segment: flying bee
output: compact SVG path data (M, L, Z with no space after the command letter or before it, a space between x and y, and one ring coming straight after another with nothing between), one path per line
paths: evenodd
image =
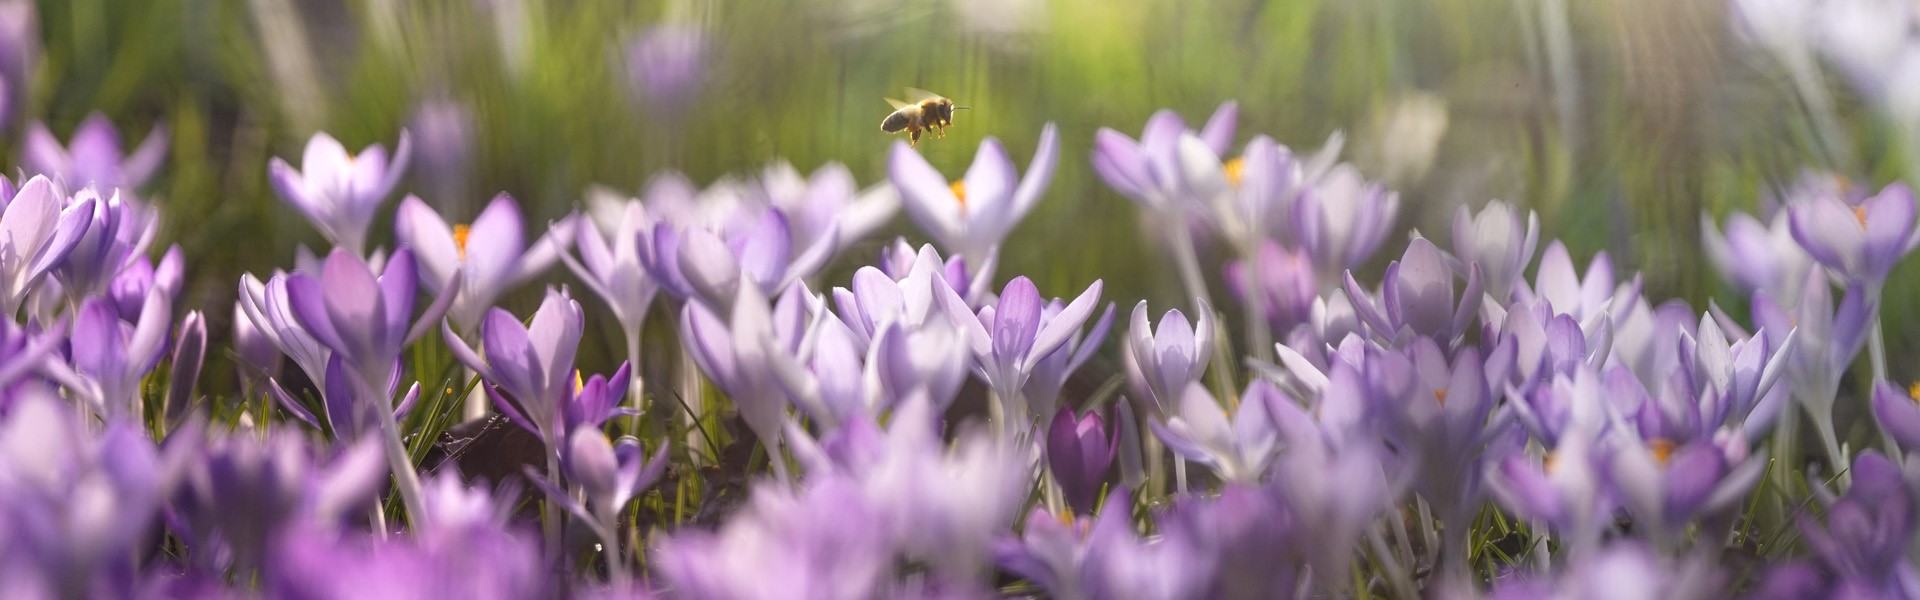
M965 106L956 106L952 100L917 88L906 88L906 95L912 101L904 101L891 98L884 99L896 110L883 120L882 130L888 133L895 133L905 130L910 134L910 145L916 145L922 131L927 130L935 131L937 137L944 137L944 128L952 125L953 111L971 109Z

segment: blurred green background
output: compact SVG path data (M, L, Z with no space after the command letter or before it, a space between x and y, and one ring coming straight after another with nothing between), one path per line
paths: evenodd
M1901 148L1875 111L1831 80L1845 147L1823 152L1808 112L1778 64L1736 35L1721 0L1301 0L881 0L632 2L624 0L50 0L37 3L42 47L25 117L44 120L62 139L91 111L103 111L133 141L160 122L173 131L165 168L147 192L165 209L164 241L181 243L191 260L186 305L208 311L216 338L223 336L238 275L290 265L294 245L321 239L271 193L264 174L270 156L297 158L309 134L324 129L356 149L412 127L417 153L440 152L419 127L422 105L442 106L441 123L468 122L467 165L415 165L405 188L464 221L498 190L516 195L536 222L570 211L593 183L635 193L659 169L680 169L702 185L726 174L748 175L781 158L808 172L829 160L847 163L863 186L884 180L885 151L894 140L876 127L903 86L923 87L974 107L948 133L918 148L942 171L957 178L983 136L998 136L1024 170L1043 122L1058 122L1063 137L1061 166L1043 203L1010 239L1001 275L1030 274L1049 294L1062 295L1104 277L1110 300L1176 302L1179 288L1170 260L1147 240L1140 211L1100 183L1088 165L1088 146L1101 125L1135 135L1153 110L1171 107L1196 127L1224 99L1241 103L1239 144L1259 133L1306 152L1343 130L1347 158L1401 192L1403 225L1445 239L1454 209L1499 198L1539 210L1546 238L1561 237L1581 264L1599 249L1645 274L1650 298L1681 297L1702 308L1710 297L1742 315L1745 302L1717 281L1698 246L1701 215L1753 209L1762 194L1791 182L1803 167L1830 169L1875 187L1904 176ZM663 24L703 33L706 44L688 93L678 104L630 84L627 46L637 34ZM1914 273L1911 263L1894 277L1886 306L1895 375L1912 377ZM924 241L904 218L847 254L820 280L832 285L895 233ZM1397 256L1402 235L1394 235L1374 262ZM14 123L7 152L17 155L20 126Z

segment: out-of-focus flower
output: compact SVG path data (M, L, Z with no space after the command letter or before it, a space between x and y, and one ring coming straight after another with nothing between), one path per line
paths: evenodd
M427 197L446 202L440 208L447 211L464 212L468 181L474 161L477 127L470 109L463 103L443 95L434 95L420 102L413 115L408 129L416 135L420 145L415 172Z
M1468 266L1466 288L1456 297L1454 283L1455 273L1448 267L1439 249L1424 238L1415 238L1399 260L1389 264L1382 287L1384 306L1377 307L1365 291L1348 271L1346 278L1346 291L1363 322L1380 336L1390 340L1401 339L1408 334L1426 336L1441 341L1450 341L1464 333L1482 303L1482 282L1478 263Z
M1764 294L1754 294L1752 313L1756 322L1768 331L1794 331L1797 347L1790 352L1784 377L1791 385L1793 398L1805 405L1818 432L1829 436L1832 432L1832 412L1837 390L1847 368L1865 345L1878 303L1866 289L1867 282L1853 281L1847 285L1845 294L1836 307L1832 297L1832 289L1824 268L1813 267L1804 281L1799 301L1792 309L1782 309L1781 303Z
M1713 225L1710 219L1702 218L1703 245L1711 262L1722 277L1746 293L1763 292L1789 306L1797 300L1812 260L1793 238L1788 213L1783 210L1765 224L1747 213L1736 213L1727 217L1724 233Z
M1468 265L1479 265L1485 280L1485 293L1503 307L1510 302L1514 285L1523 279L1525 270L1531 262L1538 242L1539 224L1537 213L1529 210L1523 223L1519 210L1510 204L1496 200L1488 203L1476 215L1463 205L1457 211L1452 227L1454 251L1460 260Z
M884 582L894 563L891 523L880 518L880 510L853 482L835 478L813 484L796 493L774 485L757 486L747 506L713 532L688 528L671 536L649 556L659 576L685 597L766 600L793 598L854 598L883 596Z
M1095 354L1103 343L1111 327L1115 308L1110 301L1090 330L1084 333L1077 327L1071 332L1071 336L1057 349L1034 363L1022 393L1037 415L1050 414L1059 403L1060 393L1068 378ZM1041 322L1050 325L1062 317L1071 306L1057 298L1050 301L1042 312Z
M962 180L951 183L914 150L897 141L890 153L888 168L890 180L897 189L907 215L945 251L966 257L975 268L974 278L992 278L979 269L997 255L999 245L1022 219L1035 207L1048 186L1058 162L1058 130L1051 122L1042 129L1039 145L1024 175L1020 175L998 140L990 137L982 142L972 164Z
M1079 333L1095 307L1103 284L1098 280L1050 319L1046 319L1045 304L1032 282L1024 277L1016 277L1006 285L994 306L981 309L976 324L962 323L974 352L976 373L994 390L1003 407L1008 432L1025 433L1031 426L1034 413L1021 392L1038 363L1060 349ZM1038 407L1040 415L1051 414L1053 404Z
M171 305L166 297L149 294L136 322L122 322L111 302L100 299L90 300L80 307L72 335L72 358L74 370L88 382L85 389L96 411L111 418L140 418L143 404L139 381L155 367L165 351L171 327Z
M1396 185L1416 184L1431 170L1441 141L1448 127L1449 116L1444 96L1422 91L1412 91L1393 99L1373 116L1372 136L1362 152L1373 160L1367 164L1378 164L1384 179Z
M696 25L681 23L663 23L646 28L629 40L625 47L626 78L630 90L637 95L648 109L658 111L664 116L677 114L699 95L708 77L710 43L705 32Z
M1646 522L1654 537L1682 530L1689 521L1699 516L1716 513L1742 501L1758 481L1766 464L1765 452L1734 462L1708 438L1679 444L1667 439L1645 439L1630 435L1612 436L1613 446L1609 460L1610 476L1620 500L1639 522Z
M580 255L580 262L567 261L568 266L585 285L605 302L625 332L639 332L660 286L647 271L641 257L651 246L651 236L657 220L638 199L621 200L607 190L589 191L589 218L575 219L575 243Z
M300 528L340 533L355 515L361 515L384 486L387 472L377 438L366 438L345 447L335 456L318 458L300 437L284 430L262 439L253 435L230 435L210 442L196 438L182 441L188 459L180 486L171 503L179 525L174 527L195 550L193 557L200 566L218 571L229 560L237 573L246 573L255 568L270 569L280 543Z
M1677 559L1656 554L1637 541L1613 542L1595 555L1556 566L1559 576L1557 582L1541 577L1522 577L1496 582L1490 598L1501 600L1618 598L1624 600L1705 600L1727 597L1726 578L1711 561L1700 555L1689 555Z
M1173 309L1164 314L1157 330L1148 322L1147 302L1141 301L1133 310L1128 337L1126 360L1129 375L1137 389L1148 397L1157 413L1156 418L1176 410L1188 384L1199 380L1206 370L1211 359L1215 332L1210 310L1203 303L1197 323L1190 323L1178 309Z
M728 318L724 320L701 302L688 302L683 309L680 321L681 338L693 360L714 384L729 396L750 428L767 448L777 448L786 414L786 398L779 388L769 355L778 353L791 357L797 354L807 323L810 294L803 285L796 284L780 297L776 305L771 305L755 285L738 285Z
M1081 598L1080 577L1087 548L1086 543L1094 520L1066 515L1054 516L1041 507L1035 507L1026 518L1019 537L1005 536L995 541L994 548L995 561L1001 568L1034 582L1055 598Z
M1124 510L1114 510L1129 505L1126 490L1117 488L1108 496L1107 507L1096 520L1087 539L1079 585L1089 599L1136 598L1142 600L1180 600L1206 597L1208 577L1212 570L1211 554L1196 546L1192 535L1170 535L1144 540L1132 527Z
M1802 597L1911 597L1920 590L1920 574L1906 557L1906 549L1914 534L1916 519L1916 501L1898 466L1871 449L1856 457L1850 471L1853 483L1844 495L1827 507L1824 527L1803 516L1799 524L1800 533L1819 564L1825 568L1824 573L1810 572L1794 577L1796 586L1780 581L1768 581L1767 590L1798 587Z
M1246 390L1231 420L1215 398L1196 382L1188 384L1183 393L1177 412L1169 415L1164 424L1157 420L1148 421L1152 431L1174 452L1187 459L1213 468L1223 480L1238 483L1256 483L1260 481L1279 441L1269 411L1272 402L1292 402L1273 385L1263 380L1255 380Z
M102 114L96 112L89 115L78 127L67 145L63 146L42 123L35 122L28 130L22 159L29 171L61 179L74 188L94 186L107 190L121 189L130 194L148 181L158 168L166 153L168 136L165 126L157 125L131 154L124 154L119 130Z
M1160 110L1149 118L1138 141L1104 126L1097 132L1091 158L1094 169L1110 187L1122 195L1151 210L1164 214L1183 214L1200 216L1213 198L1196 196L1181 164L1180 139L1190 131L1179 115L1171 110ZM1228 150L1234 136L1238 112L1236 102L1226 102L1217 108L1197 136L1203 149L1210 150L1216 163Z
M131 322L136 321L141 308L150 292L176 302L184 282L184 257L181 249L177 244L168 248L157 265L143 256L132 256L113 279L106 294L113 302L122 320Z
M356 155L349 153L341 143L324 132L316 133L307 143L299 171L276 156L269 164L269 178L276 192L320 231L327 239L357 255L365 256L368 229L384 199L393 189L405 171L412 154L410 137L402 130L391 163L384 147L379 144L369 146Z
M1303 566L1309 557L1327 559L1324 565L1332 563L1340 549L1320 546L1319 539L1304 535L1315 532L1292 509L1273 486L1258 487L1242 484L1227 484L1216 497L1190 497L1178 499L1170 510L1159 518L1164 537L1182 539L1196 554L1188 559L1188 567L1200 567L1198 575L1203 583L1201 598L1257 598L1271 596L1273 590L1300 590L1305 582ZM1330 581L1318 589L1340 587Z
M581 425L571 431L562 458L563 469L574 491L586 500L584 506L571 494L529 469L530 478L547 493L549 500L580 516L586 517L585 522L600 536L606 552L614 553L610 564L620 564L618 528L626 503L661 479L667 464L667 445L663 442L650 460L642 452L639 440L630 436L622 437L616 447L596 425ZM625 573L612 574L614 581L624 581Z
M909 268L887 273L873 267L862 267L853 274L850 288L833 288L832 293L837 307L851 332L863 347L870 345L873 338L890 322L899 321L909 325L920 325L932 315L944 315L956 319L975 319L972 312L962 309L949 310L949 295L957 299L967 291L950 286L957 274L965 281L964 265L959 264L957 256L943 264L931 245L926 245L913 258Z
M1627 311L1636 306L1642 284L1642 277L1637 272L1631 280L1615 285L1616 278L1609 256L1603 251L1594 255L1583 277L1576 272L1566 246L1556 239L1548 245L1538 264L1532 287L1516 289L1517 298L1531 302L1547 300L1553 313L1572 315L1581 325L1583 330L1592 330L1597 327L1597 318L1605 313L1615 325L1628 316Z
M1284 336L1309 319L1317 296L1317 281L1309 255L1283 249L1277 242L1266 240L1261 243L1257 261L1244 259L1230 261L1225 265L1224 278L1227 287L1243 302L1259 302L1268 327L1276 334Z
M787 289L794 282L817 271L830 257L837 238L837 225L832 227L809 247L793 245L787 215L778 208L768 208L755 217L738 221L716 231L699 226L678 227L668 222L657 223L652 236L653 247L640 257L662 289L679 298L706 304L716 311L728 312L742 282L757 287L761 296L771 296Z
M459 524L434 524L426 535L379 540L369 536L340 536L305 528L285 536L275 549L272 576L264 582L273 597L296 599L457 597L483 599L538 598L551 593L553 584L537 543L533 537L495 522ZM458 493L458 483L438 483L428 487L439 506L446 506L449 492Z
M1572 377L1563 376L1538 389L1528 401L1533 407L1555 407L1550 411L1539 408L1524 409L1538 413L1556 412L1563 416L1545 420L1557 422L1557 429L1549 432L1535 431L1535 436L1548 446L1546 457L1537 460L1516 451L1500 459L1486 481L1495 498L1524 518L1543 520L1563 531L1574 554L1586 552L1596 545L1603 522L1610 520L1606 500L1600 432L1606 418L1601 377L1590 368L1582 368Z
M1500 343L1484 362L1478 350L1470 347L1455 351L1450 362L1437 343L1426 338L1416 340L1409 350L1414 378L1406 396L1390 403L1386 410L1396 446L1407 449L1413 460L1414 484L1445 522L1460 522L1471 518L1470 512L1480 506L1485 462L1484 453L1491 437L1489 418L1497 399L1488 382L1505 382L1513 361L1514 343L1510 340ZM1465 537L1453 541L1464 544Z
M1296 198L1290 218L1292 239L1314 259L1317 271L1330 276L1361 265L1376 251L1396 221L1399 205L1399 195L1378 183L1365 180L1358 170L1346 163L1331 168Z
M66 206L45 176L35 176L15 191L0 178L0 189L14 191L6 200L5 212L0 214L0 282L5 283L0 298L8 315L17 313L21 304L45 275L63 262L79 243L90 227L97 200L88 199Z
M1047 456L1055 481L1059 484L1070 507L1082 514L1091 514L1102 481L1110 468L1118 448L1118 435L1110 437L1105 424L1099 413L1090 410L1077 416L1070 406L1060 410L1053 419L1047 435Z
M810 177L804 177L789 163L782 161L765 168L753 188L765 204L780 209L787 215L791 238L796 247L811 247L824 235L837 232L834 251L838 252L887 223L900 208L899 194L890 185L884 184L857 191L852 173L841 163L828 163L815 170Z
M1905 390L1884 381L1876 383L1872 396L1872 410L1883 431L1903 450L1911 453L1920 450L1920 384Z
M546 270L571 243L576 228L569 220L557 224L529 246L524 242L523 219L512 197L502 194L495 198L470 225L448 225L440 216L417 197L409 196L403 200L396 215L395 234L402 244L412 249L419 261L423 285L434 295L455 294L447 314L459 331L470 335L494 300L507 289Z
M1791 230L1794 237L1812 258L1840 278L1851 281L1862 281L1877 287L1887 276L1897 262L1920 245L1920 230L1915 227L1916 206L1912 193L1904 184L1896 183L1888 186L1879 193L1852 205L1837 197L1824 197L1790 207Z
M14 117L24 114L26 101L30 96L31 71L39 57L39 26L34 2L27 0L8 0L0 3L0 131L14 124Z

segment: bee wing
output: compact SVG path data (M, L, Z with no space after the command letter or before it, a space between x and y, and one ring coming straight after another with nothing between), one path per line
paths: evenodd
M921 89L909 87L905 89L905 95L915 103L931 99L941 99L945 97Z
M915 105L916 103L907 102L892 98L884 98L884 100L890 104L894 110L898 110L906 107Z

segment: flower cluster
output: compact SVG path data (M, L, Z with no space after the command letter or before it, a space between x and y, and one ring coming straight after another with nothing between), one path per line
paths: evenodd
M147 147L123 157L105 122L88 122L74 150L37 149L29 179L0 186L0 570L0 597L460 597L881 598L1043 593L1056 598L1268 598L1384 592L1399 597L1915 597L1920 585L1910 549L1920 498L1919 458L1852 449L1833 422L1846 375L1875 333L1886 278L1920 243L1914 196L1899 183L1868 196L1809 186L1763 218L1739 215L1706 230L1706 252L1751 302L1751 319L1645 297L1641 279L1598 252L1579 269L1567 244L1542 238L1537 217L1503 201L1457 212L1450 237L1393 243L1399 196L1339 159L1339 140L1308 156L1257 135L1232 157L1239 108L1229 102L1196 133L1171 111L1153 115L1139 139L1103 129L1092 140L1092 167L1115 191L1174 223L1170 243L1193 304L1133 307L1120 333L1100 279L1055 290L996 268L1014 227L1045 198L1062 153L1059 131L1046 124L1024 172L992 137L957 180L896 142L885 181L862 189L848 168L831 163L806 176L787 163L700 187L677 173L660 173L635 197L594 189L583 211L530 228L515 198L497 195L470 224L455 224L414 195L386 211L414 151L403 132L391 156L378 144L354 154L324 133L313 137L298 168L276 158L266 168L277 192L334 246L236 286L231 354L211 351L206 317L176 310L185 258L153 248L158 212L134 193L159 160ZM1920 451L1920 389L1893 385L1876 350L1870 410L1895 449ZM659 301L694 375L647 382L642 329ZM902 211L933 243L890 242L840 281L819 274ZM236 356L245 397L207 400L195 395L202 365ZM594 328L618 329L627 349L609 373L582 373ZM546 286L530 315L501 302L529 282L565 273L590 295ZM1798 530L1804 553L1764 536L1764 505ZM634 51L647 78L677 78L664 62L661 37ZM1803 412L1827 454L1811 464L1792 451ZM1207 269L1193 236L1213 236L1235 256ZM1090 376L1109 349L1120 358L1107 386L1069 385ZM1208 292L1217 281L1244 315L1218 313ZM469 396L498 417L457 424ZM1765 569L1730 567L1733 552L1765 553ZM1361 275L1380 252L1391 256L1378 280Z

